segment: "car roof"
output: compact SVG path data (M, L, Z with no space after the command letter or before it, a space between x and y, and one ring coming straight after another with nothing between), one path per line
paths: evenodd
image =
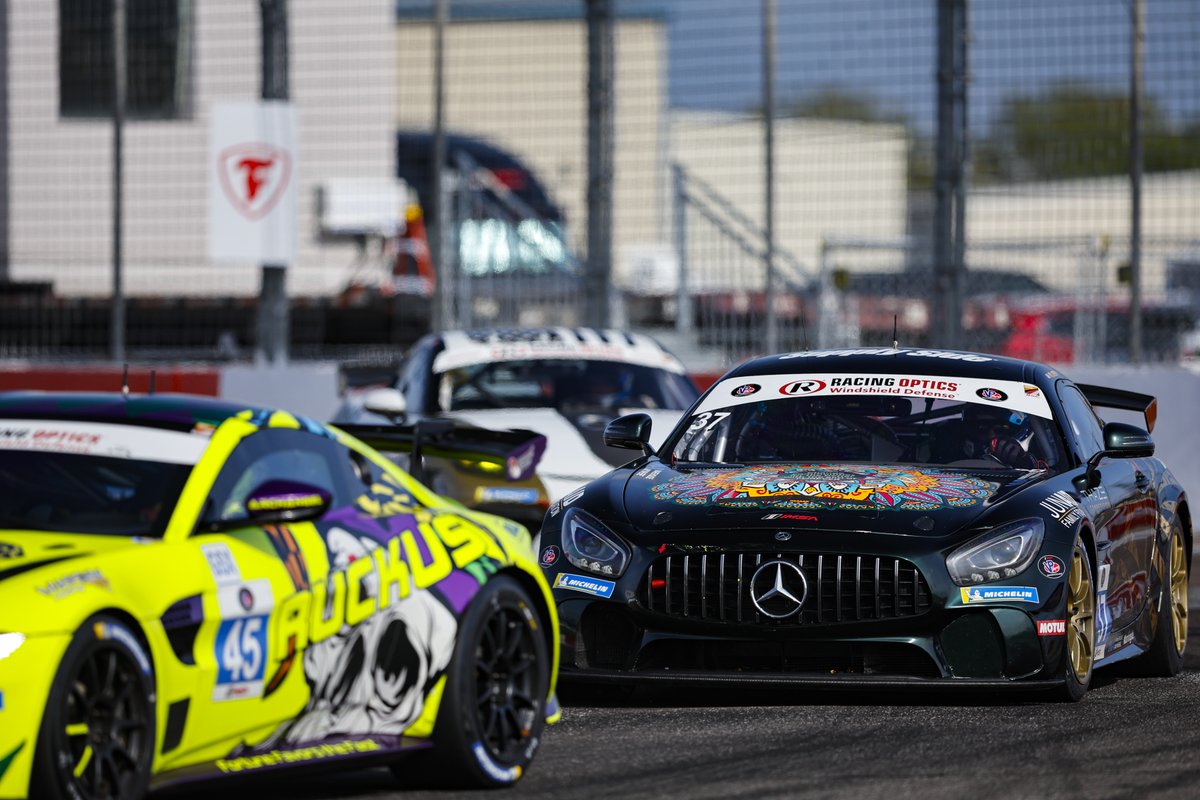
M121 393L47 392L24 391L0 393L0 419L51 419L104 422L174 430L191 431L198 422L217 425L231 417L250 410L255 416L272 413L269 409L207 397L181 394L125 395Z
M912 348L847 348L799 352L762 357L743 363L730 372L727 377L751 375L821 372L852 372L889 374L902 373L957 376L967 378L987 378L1038 383L1053 372L1050 367L1034 362L988 354L965 351Z
M581 359L643 365L681 374L686 372L684 365L652 337L620 330L583 327L545 327L521 329L500 328L446 331L439 335L443 348L434 359L434 372L442 372L460 367L506 360Z

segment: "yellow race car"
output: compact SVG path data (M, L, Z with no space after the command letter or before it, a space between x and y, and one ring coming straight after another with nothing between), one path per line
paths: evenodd
M388 764L399 777L454 786L489 787L518 781L536 752L544 724L559 714L553 692L558 659L558 625L552 596L532 553L528 531L513 522L472 510L434 494L370 446L340 430L291 414L194 397L19 393L0 395L0 798L136 798L163 785L306 766ZM545 443L532 434L445 427L422 440L422 431L389 426L377 443L405 448L424 444L430 455L495 461L522 478Z

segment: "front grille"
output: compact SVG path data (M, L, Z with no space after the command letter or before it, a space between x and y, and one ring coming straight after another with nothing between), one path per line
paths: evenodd
M821 553L726 552L671 555L658 558L649 569L639 595L645 598L648 610L676 618L719 623L797 626L906 618L923 614L930 609L933 600L927 583L914 564L899 558ZM800 612L778 620L760 612L751 598L750 583L756 569L763 563L780 559L797 565L807 581L808 592Z

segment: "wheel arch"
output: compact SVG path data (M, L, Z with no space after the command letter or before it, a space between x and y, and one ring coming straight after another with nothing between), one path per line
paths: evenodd
M505 575L517 581L532 599L541 624L543 637L546 643L547 651L551 658L551 679L550 684L552 691L556 683L556 677L558 662L558 644L556 636L557 627L555 623L556 611L549 606L545 591L535 578L523 570L511 566L501 570L499 574Z

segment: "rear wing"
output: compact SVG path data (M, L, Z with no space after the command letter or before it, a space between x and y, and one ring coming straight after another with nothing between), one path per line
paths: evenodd
M410 454L410 474L424 483L423 456L468 460L499 465L508 481L521 481L531 477L546 448L546 437L529 430L491 430L448 419L430 419L408 424L337 424L331 425L381 452L397 452Z
M1129 391L1093 385L1076 384L1091 405L1101 407L1139 412L1144 415L1147 432L1153 432L1157 415L1157 399L1152 396Z

